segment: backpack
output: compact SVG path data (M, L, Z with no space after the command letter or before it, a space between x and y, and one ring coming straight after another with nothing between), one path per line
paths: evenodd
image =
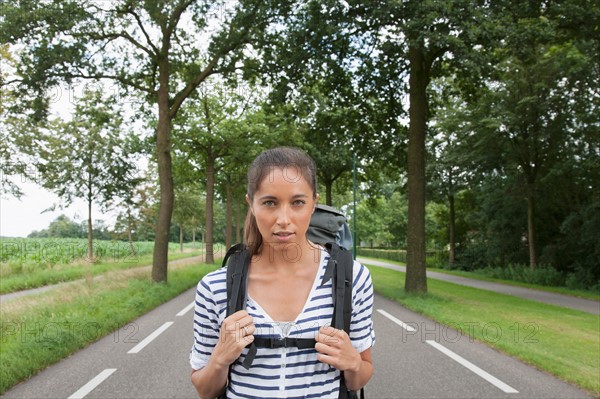
M311 241L324 245L330 256L321 282L321 286L332 279L334 308L331 324L334 328L343 329L349 334L352 311L353 255L348 249L352 243L346 219L341 213L333 208L318 205L313 214L307 235ZM223 260L222 267L227 267L226 279L227 295L227 304L226 317L245 308L247 296L246 291L246 283L250 259L245 245L237 244L229 249ZM279 340L271 338L255 337L254 341L248 345L248 351L241 365L248 369L255 358L258 347L272 348L285 347L297 347L301 349L314 348L316 340L307 338L286 338ZM338 399L358 399L357 392L346 389L343 370L340 376L340 387ZM344 246L339 245L335 240L345 236ZM361 399L364 399L364 389L361 389ZM226 391L219 398L226 398Z
M332 207L319 204L316 207L311 219L307 235L308 239L319 244L325 244L329 242L335 242L340 246L348 250L352 249L353 243L352 237L346 217L338 210Z

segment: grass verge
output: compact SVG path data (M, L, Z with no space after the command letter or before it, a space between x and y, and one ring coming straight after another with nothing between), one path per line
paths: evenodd
M462 286L438 280L428 279L428 295L408 295L403 289L405 274L397 271L373 266L369 266L373 279L375 290L382 295L397 302L414 311L452 328L460 329L463 333L586 390L599 398L600 394L600 316L474 288Z
M0 395L17 383L30 377L44 368L85 347L195 285L203 275L217 267L216 265L200 265L196 264L170 270L168 283L154 283L150 280L148 271L135 270L117 271L109 273L110 277L90 285L83 282L42 294L8 302L2 304L0 335Z

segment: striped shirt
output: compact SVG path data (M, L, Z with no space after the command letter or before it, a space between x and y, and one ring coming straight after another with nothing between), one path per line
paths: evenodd
M248 349L244 349L240 358L233 364L227 394L227 398L333 398L337 399L340 381L340 371L318 360L315 348L305 349L291 348L259 348L250 369L246 370L241 364ZM248 297L246 310L253 318L256 330L254 335L281 339L285 337L300 338L314 338L322 326L331 324L333 312L332 283L320 284L330 255L322 249L320 266L308 298L302 311L294 322L275 322L252 298ZM190 364L193 369L198 370L205 366L219 337L220 326L226 315L226 269L222 268L214 272L208 274L199 282L196 293L194 323L194 344L190 353ZM373 291L370 274L367 268L355 261L353 269L353 304L350 331L349 335L353 346L359 353L371 347L375 341L372 323Z

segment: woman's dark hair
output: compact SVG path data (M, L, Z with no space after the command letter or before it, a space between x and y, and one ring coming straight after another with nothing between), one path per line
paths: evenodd
M313 198L316 198L317 192L317 186L316 167L315 163L311 157L301 149L292 147L278 147L264 151L258 155L249 167L247 175L247 194L250 200L253 201L254 195L265 178L272 174L274 170L282 169L284 172L284 177L288 178L292 181L297 181L301 178L305 179L311 187L313 191ZM251 256L257 254L262 248L263 241L254 216L249 208L246 218L244 228L244 242L247 247Z

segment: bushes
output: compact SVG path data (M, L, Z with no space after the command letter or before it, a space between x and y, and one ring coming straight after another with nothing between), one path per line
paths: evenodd
M573 289L589 290L593 292L600 292L600 282L595 270L581 265L576 265L574 272L568 273L562 272L551 266L542 264L533 270L527 264L511 263L503 267L499 266L475 267L481 265L465 261L465 252L461 257L451 268L447 261L447 253L443 250L427 252L427 267L439 267L449 269L461 269L492 278L521 282L551 287L565 287ZM406 263L406 250L399 250L364 248L357 248L358 256L383 259L399 262ZM469 254L475 258L477 254L474 252Z
M474 272L488 277L506 280L510 280L546 286L565 286L565 276L554 268L545 265L541 265L532 270L528 265L518 264L510 264L506 267L488 267L474 271Z
M575 272L569 273L566 279L566 287L573 289L588 289L595 292L600 292L600 279L598 275L598 270L587 267L577 263L575 266Z
M394 250L386 249L364 248L357 248L357 255L366 257L384 259L404 263L406 263L406 255L407 251L398 249ZM443 250L431 250L426 252L426 263L428 267L434 267L439 268L447 264L448 256L447 252Z
M362 248L357 248L357 256L362 256L367 257L385 259L405 263L406 261L406 250L392 250L384 249Z

